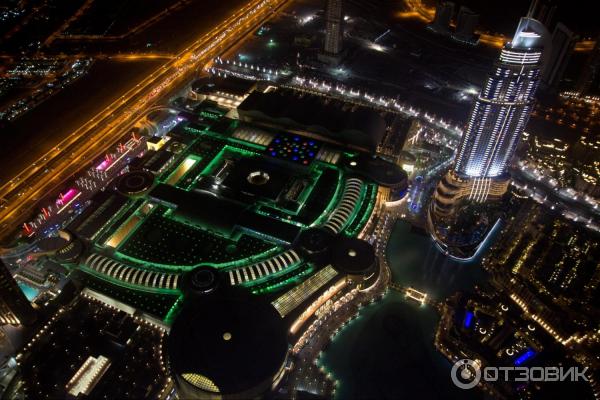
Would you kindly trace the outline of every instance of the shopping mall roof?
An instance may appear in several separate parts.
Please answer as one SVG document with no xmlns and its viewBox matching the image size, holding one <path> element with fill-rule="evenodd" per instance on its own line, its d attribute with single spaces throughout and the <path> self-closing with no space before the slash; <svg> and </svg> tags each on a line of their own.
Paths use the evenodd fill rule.
<svg viewBox="0 0 600 400">
<path fill-rule="evenodd" d="M 288 90 L 282 89 L 266 93 L 252 92 L 238 107 L 238 112 L 242 118 L 278 123 L 288 127 L 307 130 L 324 136 L 343 144 L 348 144 L 375 151 L 377 145 L 383 137 L 385 132 L 385 120 L 374 110 L 364 107 L 324 98 L 316 95 L 298 94 Z"/>
<path fill-rule="evenodd" d="M 179 382 L 183 381 L 184 385 L 201 391 L 224 394 L 246 393 L 269 386 L 283 366 L 286 359 L 288 347 L 284 322 L 273 306 L 266 299 L 253 295 L 246 291 L 230 288 L 185 305 L 172 326 L 168 342 L 168 349 L 171 371 Z"/>
</svg>

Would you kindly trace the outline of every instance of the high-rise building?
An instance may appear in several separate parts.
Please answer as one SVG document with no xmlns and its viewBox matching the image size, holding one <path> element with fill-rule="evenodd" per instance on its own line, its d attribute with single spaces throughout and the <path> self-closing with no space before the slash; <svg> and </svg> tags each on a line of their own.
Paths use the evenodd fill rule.
<svg viewBox="0 0 600 400">
<path fill-rule="evenodd" d="M 550 31 L 553 22 L 557 7 L 556 3 L 559 2 L 556 0 L 531 0 L 531 1 L 528 13 L 528 17 L 533 18 L 543 24 Z"/>
<path fill-rule="evenodd" d="M 331 56 L 338 56 L 342 52 L 343 44 L 343 4 L 342 0 L 326 0 L 325 17 L 325 30 L 324 53 Z"/>
<path fill-rule="evenodd" d="M 536 10 L 535 18 L 543 24 L 549 29 L 551 29 L 551 27 L 557 7 L 556 5 L 553 5 L 549 3 L 543 4 Z"/>
<path fill-rule="evenodd" d="M 435 32 L 439 33 L 446 34 L 450 32 L 450 26 L 453 15 L 454 15 L 455 5 L 453 2 L 445 1 L 440 1 L 436 7 L 436 11 L 434 19 L 432 23 L 428 27 Z"/>
<path fill-rule="evenodd" d="M 472 44 L 476 44 L 478 40 L 475 30 L 479 22 L 479 15 L 475 13 L 467 7 L 461 6 L 458 13 L 456 28 L 454 34 L 451 36 L 456 40 Z"/>
<path fill-rule="evenodd" d="M 599 35 L 593 48 L 585 64 L 577 84 L 577 91 L 582 95 L 587 95 L 592 94 L 597 95 L 600 91 L 600 35 Z"/>
<path fill-rule="evenodd" d="M 548 59 L 548 61 L 544 67 L 542 77 L 544 84 L 552 88 L 556 88 L 561 81 L 574 48 L 576 40 L 575 36 L 563 23 L 558 23 L 555 28 L 552 35 L 552 50 Z"/>
<path fill-rule="evenodd" d="M 0 324 L 22 325 L 27 325 L 33 323 L 36 318 L 35 311 L 12 276 L 5 264 L 0 259 Z"/>
<path fill-rule="evenodd" d="M 542 63 L 542 49 L 547 46 L 547 31 L 540 22 L 529 18 L 523 18 L 513 40 L 502 49 L 499 59 L 494 65 L 473 105 L 467 125 L 459 146 L 453 170 L 458 175 L 469 179 L 478 180 L 502 177 L 512 156 L 531 113 L 539 80 Z"/>
<path fill-rule="evenodd" d="M 543 50 L 549 50 L 550 46 L 549 34 L 545 26 L 538 21 L 529 17 L 521 19 L 513 40 L 505 45 L 474 102 L 451 169 L 440 182 L 435 192 L 430 206 L 428 218 L 430 231 L 438 243 L 444 245 L 440 237 L 452 237 L 463 243 L 468 243 L 468 248 L 477 248 L 473 240 L 464 238 L 471 236 L 478 239 L 483 239 L 481 232 L 490 228 L 490 218 L 484 217 L 485 210 L 480 207 L 473 207 L 475 215 L 469 216 L 471 221 L 478 221 L 468 228 L 454 227 L 461 231 L 458 235 L 452 235 L 453 225 L 458 219 L 457 214 L 469 213 L 469 204 L 500 198 L 506 192 L 510 180 L 507 171 L 508 166 L 527 123 L 534 104 L 534 96 L 539 83 L 543 61 Z M 474 231 L 474 235 L 464 233 L 470 229 Z"/>
</svg>

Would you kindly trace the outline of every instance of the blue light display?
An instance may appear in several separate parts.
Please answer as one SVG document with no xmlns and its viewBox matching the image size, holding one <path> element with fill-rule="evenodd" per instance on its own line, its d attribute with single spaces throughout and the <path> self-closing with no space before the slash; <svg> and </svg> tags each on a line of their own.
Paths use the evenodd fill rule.
<svg viewBox="0 0 600 400">
<path fill-rule="evenodd" d="M 518 366 L 522 364 L 532 358 L 536 355 L 536 352 L 531 349 L 528 349 L 527 351 L 515 359 L 514 364 L 516 366 Z"/>
<path fill-rule="evenodd" d="M 298 135 L 278 134 L 268 146 L 266 153 L 272 157 L 286 160 L 307 166 L 315 159 L 321 146 L 321 143 L 313 140 L 308 140 L 303 137 Z"/>
<path fill-rule="evenodd" d="M 472 323 L 473 317 L 474 316 L 473 312 L 469 311 L 467 311 L 465 315 L 464 323 L 464 327 L 469 329 Z"/>
</svg>

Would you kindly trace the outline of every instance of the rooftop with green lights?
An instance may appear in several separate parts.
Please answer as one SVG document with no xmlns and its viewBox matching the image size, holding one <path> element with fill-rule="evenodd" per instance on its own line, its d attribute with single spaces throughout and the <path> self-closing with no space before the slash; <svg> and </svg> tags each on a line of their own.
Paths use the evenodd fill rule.
<svg viewBox="0 0 600 400">
<path fill-rule="evenodd" d="M 332 145 L 325 138 L 262 127 L 227 118 L 224 110 L 206 105 L 174 127 L 163 141 L 154 139 L 141 160 L 132 160 L 129 170 L 104 190 L 111 194 L 91 206 L 96 208 L 91 215 L 98 218 L 114 195 L 120 199 L 118 210 L 107 217 L 98 230 L 89 238 L 86 252 L 74 268 L 87 284 L 127 302 L 135 302 L 143 310 L 145 305 L 162 318 L 170 319 L 180 300 L 182 275 L 205 265 L 216 268 L 230 286 L 245 286 L 257 294 L 275 293 L 307 279 L 322 267 L 314 263 L 296 243 L 301 233 L 316 228 L 323 229 L 335 236 L 357 237 L 373 213 L 381 183 L 373 172 L 375 165 L 390 169 L 386 179 L 394 180 L 398 175 L 396 166 L 371 156 Z M 152 163 L 152 173 L 144 167 Z"/>
</svg>

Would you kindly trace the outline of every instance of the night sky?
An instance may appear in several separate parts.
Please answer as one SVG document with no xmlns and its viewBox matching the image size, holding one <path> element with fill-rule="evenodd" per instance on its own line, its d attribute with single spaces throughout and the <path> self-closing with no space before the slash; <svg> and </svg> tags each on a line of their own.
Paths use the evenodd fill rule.
<svg viewBox="0 0 600 400">
<path fill-rule="evenodd" d="M 493 30 L 507 34 L 512 34 L 517 24 L 518 17 L 526 14 L 529 8 L 530 0 L 455 0 L 456 4 L 469 6 L 473 11 L 481 13 L 481 24 Z M 555 14 L 554 22 L 563 22 L 572 30 L 582 35 L 589 35 L 594 33 L 598 34 L 598 15 L 597 2 L 588 0 L 556 0 L 545 2 L 557 5 L 557 10 Z M 540 0 L 540 5 L 544 2 Z"/>
</svg>

